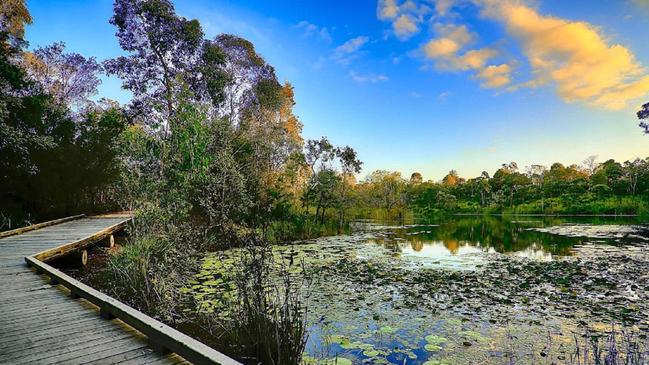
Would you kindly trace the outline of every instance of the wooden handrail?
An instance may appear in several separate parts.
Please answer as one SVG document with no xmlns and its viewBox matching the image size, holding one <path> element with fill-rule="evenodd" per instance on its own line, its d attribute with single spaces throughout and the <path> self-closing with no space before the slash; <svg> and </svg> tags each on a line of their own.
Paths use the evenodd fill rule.
<svg viewBox="0 0 649 365">
<path fill-rule="evenodd" d="M 79 240 L 61 245 L 32 255 L 37 259 L 44 262 L 48 262 L 54 259 L 62 257 L 74 251 L 80 250 L 100 241 L 109 236 L 113 233 L 122 229 L 133 219 L 131 217 L 125 220 Z"/>
<path fill-rule="evenodd" d="M 49 276 L 53 284 L 58 283 L 69 289 L 72 297 L 80 297 L 99 307 L 100 315 L 105 318 L 116 317 L 147 336 L 151 347 L 159 353 L 172 352 L 195 364 L 204 365 L 241 365 L 240 363 L 215 350 L 199 341 L 161 322 L 156 320 L 137 310 L 71 277 L 46 263 L 46 261 L 61 257 L 97 242 L 117 231 L 124 228 L 133 218 L 128 218 L 101 231 L 76 241 L 72 242 L 25 257 L 26 264 Z M 55 221 L 45 222 L 51 225 L 64 222 L 74 217 L 69 217 Z M 75 220 L 83 216 L 75 216 Z"/>
<path fill-rule="evenodd" d="M 150 346 L 159 352 L 171 351 L 195 364 L 241 365 L 240 363 L 215 350 L 199 341 L 140 312 L 123 303 L 80 282 L 32 256 L 28 256 L 24 259 L 31 266 L 51 277 L 56 282 L 68 288 L 74 296 L 83 298 L 100 308 L 100 313 L 104 318 L 116 317 L 141 332 L 148 337 Z"/>
<path fill-rule="evenodd" d="M 46 227 L 82 218 L 86 216 L 85 214 L 82 214 L 63 218 L 44 222 L 24 227 L 18 228 L 13 230 L 9 230 L 0 232 L 0 238 L 3 238 L 11 236 Z"/>
</svg>

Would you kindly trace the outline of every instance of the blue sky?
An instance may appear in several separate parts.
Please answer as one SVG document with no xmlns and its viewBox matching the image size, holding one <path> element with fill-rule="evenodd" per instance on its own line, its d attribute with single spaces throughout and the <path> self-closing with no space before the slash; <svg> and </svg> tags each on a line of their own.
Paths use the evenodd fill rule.
<svg viewBox="0 0 649 365">
<path fill-rule="evenodd" d="M 397 170 L 406 175 L 419 170 L 426 179 L 440 180 L 451 168 L 470 178 L 485 170 L 491 173 L 504 162 L 515 161 L 520 165 L 580 162 L 589 155 L 622 160 L 649 156 L 649 136 L 643 136 L 634 115 L 641 101 L 648 101 L 649 49 L 645 31 L 649 16 L 649 3 L 645 0 L 617 0 L 529 1 L 520 0 L 340 1 L 206 1 L 176 0 L 178 14 L 199 19 L 208 38 L 221 33 L 233 33 L 253 41 L 259 53 L 275 67 L 279 78 L 293 83 L 296 93 L 296 113 L 301 119 L 307 139 L 327 135 L 336 144 L 352 145 L 365 163 L 362 176 L 376 169 Z M 26 31 L 31 48 L 63 40 L 69 49 L 101 60 L 121 54 L 111 25 L 112 1 L 71 1 L 27 0 L 35 23 Z M 117 79 L 104 79 L 99 94 L 127 103 L 129 96 Z"/>
</svg>

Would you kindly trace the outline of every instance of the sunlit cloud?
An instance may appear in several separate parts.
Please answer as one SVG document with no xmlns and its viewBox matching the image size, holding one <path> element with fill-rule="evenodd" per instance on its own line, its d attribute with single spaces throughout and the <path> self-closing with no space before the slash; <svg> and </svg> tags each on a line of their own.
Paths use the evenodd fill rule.
<svg viewBox="0 0 649 365">
<path fill-rule="evenodd" d="M 512 80 L 510 76 L 511 71 L 511 67 L 507 64 L 501 64 L 499 65 L 492 65 L 488 66 L 481 70 L 478 74 L 478 78 L 483 81 L 482 86 L 488 88 L 498 88 L 503 87 L 510 84 Z"/>
<path fill-rule="evenodd" d="M 537 86 L 553 82 L 560 97 L 568 102 L 582 102 L 599 107 L 616 110 L 625 108 L 630 101 L 649 94 L 649 76 L 630 50 L 619 44 L 611 44 L 598 28 L 589 23 L 581 21 L 571 21 L 557 17 L 541 15 L 536 9 L 519 2 L 489 0 L 484 2 L 486 15 L 503 23 L 509 33 L 521 42 L 523 49 L 535 76 L 532 85 Z"/>
<path fill-rule="evenodd" d="M 424 51 L 427 57 L 432 59 L 445 60 L 451 59 L 457 57 L 457 53 L 469 43 L 475 36 L 469 32 L 467 27 L 463 25 L 457 26 L 452 24 L 444 25 L 438 24 L 436 27 L 437 32 L 440 36 L 429 41 L 424 47 Z"/>
<path fill-rule="evenodd" d="M 379 0 L 377 11 L 380 20 L 391 22 L 394 34 L 403 40 L 423 30 L 426 24 L 431 24 L 435 35 L 421 46 L 422 53 L 438 71 L 472 71 L 485 88 L 506 88 L 509 92 L 523 88 L 554 87 L 560 98 L 567 102 L 578 102 L 601 108 L 615 110 L 624 109 L 638 99 L 649 95 L 649 74 L 630 49 L 613 41 L 601 28 L 584 21 L 566 19 L 540 13 L 532 4 L 536 2 L 531 0 L 430 0 L 417 2 L 413 1 Z M 483 18 L 495 21 L 503 26 L 507 35 L 520 44 L 524 60 L 506 59 L 493 46 L 475 47 L 479 37 L 472 32 L 469 23 L 463 21 L 456 9 L 477 7 Z M 519 73 L 513 78 L 514 67 L 528 65 L 532 75 L 517 81 Z M 649 8 L 649 0 L 631 0 L 639 6 Z"/>
<path fill-rule="evenodd" d="M 379 0 L 378 4 L 377 13 L 379 19 L 386 20 L 396 18 L 399 11 L 399 9 L 396 3 L 396 0 Z"/>
<path fill-rule="evenodd" d="M 503 87 L 509 85 L 512 81 L 510 76 L 511 68 L 508 64 L 503 64 L 486 66 L 489 60 L 497 56 L 498 52 L 491 48 L 486 47 L 484 48 L 466 50 L 467 46 L 476 40 L 477 36 L 469 31 L 465 25 L 446 24 L 446 25 L 437 24 L 435 27 L 439 36 L 427 42 L 423 47 L 424 55 L 429 59 L 434 61 L 437 69 L 442 70 L 448 70 L 477 71 L 477 77 L 483 81 L 482 86 L 489 88 Z"/>
<path fill-rule="evenodd" d="M 402 14 L 396 20 L 393 24 L 393 28 L 396 36 L 402 39 L 406 39 L 412 35 L 418 32 L 419 30 L 415 22 L 410 15 Z"/>
<path fill-rule="evenodd" d="M 337 62 L 341 64 L 346 65 L 350 63 L 354 59 L 358 57 L 358 54 L 361 49 L 370 39 L 366 36 L 360 36 L 350 39 L 341 45 L 335 48 L 332 55 L 332 59 Z"/>
<path fill-rule="evenodd" d="M 439 0 L 435 1 L 435 10 L 438 15 L 443 16 L 447 15 L 451 8 L 455 5 L 456 1 L 457 0 Z"/>
<path fill-rule="evenodd" d="M 418 25 L 424 21 L 424 16 L 431 13 L 432 9 L 425 3 L 412 0 L 408 0 L 404 2 L 397 2 L 397 0 L 379 0 L 377 8 L 377 15 L 379 19 L 386 21 L 391 22 L 394 34 L 398 39 L 405 40 L 415 34 L 419 33 L 420 29 Z"/>
</svg>

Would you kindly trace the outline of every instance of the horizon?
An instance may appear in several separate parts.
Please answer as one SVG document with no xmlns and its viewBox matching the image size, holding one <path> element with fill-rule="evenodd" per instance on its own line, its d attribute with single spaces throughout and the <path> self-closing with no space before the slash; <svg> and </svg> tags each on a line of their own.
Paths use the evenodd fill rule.
<svg viewBox="0 0 649 365">
<path fill-rule="evenodd" d="M 287 2 L 249 6 L 242 2 L 183 1 L 176 5 L 179 15 L 199 20 L 208 39 L 222 33 L 236 34 L 252 41 L 260 54 L 275 68 L 279 79 L 294 85 L 297 103 L 295 111 L 303 124 L 306 139 L 327 135 L 338 144 L 354 146 L 364 164 L 361 179 L 375 170 L 400 171 L 405 178 L 418 171 L 427 180 L 440 181 L 449 170 L 457 170 L 461 177 L 475 177 L 484 170 L 491 174 L 504 163 L 515 161 L 521 167 L 533 164 L 579 164 L 590 155 L 599 155 L 599 163 L 612 158 L 620 162 L 649 156 L 649 146 L 634 114 L 647 97 L 649 47 L 636 30 L 649 18 L 649 3 L 641 1 L 560 2 L 543 0 L 534 3 L 506 1 L 495 7 L 490 1 L 405 2 L 363 1 L 349 11 L 339 11 L 344 3 L 310 3 L 298 8 Z M 25 35 L 32 48 L 63 40 L 68 51 L 96 57 L 100 61 L 123 54 L 114 35 L 115 28 L 107 22 L 112 14 L 112 1 L 28 2 L 34 21 Z M 546 23 L 561 24 L 573 38 L 563 54 L 543 48 L 562 44 L 544 44 L 533 29 L 521 29 L 501 15 L 516 5 L 541 26 Z M 97 93 L 125 104 L 130 99 L 117 77 L 105 78 Z M 576 85 L 553 76 L 567 56 L 583 52 L 597 63 L 585 66 L 583 58 L 570 58 Z M 552 65 L 532 68 L 532 55 Z"/>
</svg>

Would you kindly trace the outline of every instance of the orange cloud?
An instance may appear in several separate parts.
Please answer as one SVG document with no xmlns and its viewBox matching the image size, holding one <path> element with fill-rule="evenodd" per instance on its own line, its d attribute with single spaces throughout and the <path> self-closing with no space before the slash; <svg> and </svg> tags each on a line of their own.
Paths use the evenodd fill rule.
<svg viewBox="0 0 649 365">
<path fill-rule="evenodd" d="M 425 15 L 429 15 L 433 10 L 427 5 L 414 0 L 407 0 L 401 3 L 396 0 L 379 0 L 377 7 L 377 15 L 379 19 L 391 22 L 394 33 L 399 39 L 404 40 L 409 38 L 420 31 L 418 24 L 422 23 Z"/>
<path fill-rule="evenodd" d="M 491 48 L 487 48 L 473 49 L 462 53 L 460 52 L 477 37 L 468 31 L 467 27 L 463 25 L 441 25 L 437 24 L 436 30 L 440 35 L 438 38 L 434 38 L 424 45 L 423 50 L 426 57 L 435 61 L 438 69 L 447 70 L 473 70 L 478 72 L 477 77 L 483 80 L 482 87 L 493 88 L 505 86 L 511 84 L 511 67 L 507 64 L 486 66 L 489 60 L 497 56 L 497 51 Z"/>
<path fill-rule="evenodd" d="M 379 18 L 384 20 L 388 19 L 392 19 L 396 17 L 398 13 L 399 9 L 396 3 L 396 0 L 379 0 L 378 5 L 377 13 Z"/>
<path fill-rule="evenodd" d="M 438 21 L 445 18 L 458 22 L 459 14 L 452 13 L 453 8 L 472 3 L 480 9 L 482 16 L 501 23 L 509 35 L 520 42 L 524 56 L 532 71 L 532 77 L 513 84 L 511 65 L 519 63 L 511 59 L 505 64 L 493 64 L 492 60 L 498 57 L 498 53 L 492 46 L 472 50 L 468 47 L 477 37 L 464 25 L 434 25 L 437 36 L 423 45 L 422 50 L 426 58 L 434 61 L 437 68 L 443 70 L 476 71 L 476 77 L 482 80 L 484 87 L 505 87 L 511 91 L 524 87 L 530 88 L 552 85 L 560 97 L 567 102 L 579 102 L 604 109 L 619 110 L 649 94 L 649 73 L 635 57 L 632 51 L 623 45 L 612 42 L 601 29 L 585 21 L 578 21 L 542 14 L 530 4 L 537 0 L 379 0 L 377 12 L 379 18 L 390 22 L 396 36 L 403 40 L 421 31 L 429 15 L 428 21 Z M 649 0 L 630 0 L 639 6 L 649 6 Z"/>
<path fill-rule="evenodd" d="M 586 22 L 569 20 L 539 14 L 537 10 L 518 1 L 480 0 L 485 6 L 485 15 L 503 22 L 508 32 L 521 41 L 524 52 L 530 63 L 536 78 L 526 85 L 538 85 L 554 82 L 561 98 L 568 102 L 584 102 L 590 105 L 615 110 L 624 109 L 632 100 L 645 96 L 649 93 L 649 76 L 630 50 L 620 44 L 610 44 L 598 28 Z"/>
<path fill-rule="evenodd" d="M 511 67 L 507 64 L 503 64 L 499 65 L 491 65 L 481 70 L 478 74 L 478 78 L 483 80 L 482 86 L 488 88 L 497 88 L 505 86 L 511 84 L 511 79 L 510 75 L 511 71 Z"/>
<path fill-rule="evenodd" d="M 405 39 L 418 32 L 419 30 L 414 20 L 408 15 L 402 13 L 396 20 L 393 24 L 393 28 L 396 35 L 401 39 Z"/>
</svg>

